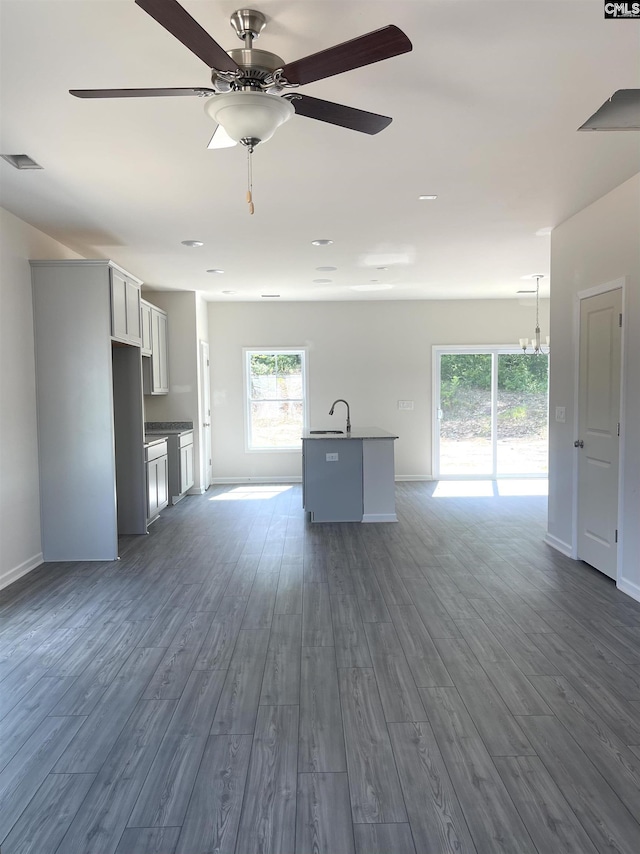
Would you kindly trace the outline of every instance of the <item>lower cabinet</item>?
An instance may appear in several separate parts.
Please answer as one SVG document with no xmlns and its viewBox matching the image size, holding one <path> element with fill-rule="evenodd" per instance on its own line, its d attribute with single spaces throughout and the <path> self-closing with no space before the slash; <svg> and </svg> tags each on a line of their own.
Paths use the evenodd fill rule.
<svg viewBox="0 0 640 854">
<path fill-rule="evenodd" d="M 166 439 L 149 444 L 145 449 L 147 480 L 147 516 L 148 522 L 154 521 L 159 515 L 160 511 L 168 505 L 169 497 L 169 475 L 167 442 Z"/>
<path fill-rule="evenodd" d="M 311 513 L 311 520 L 315 522 L 338 521 L 363 521 L 363 471 L 362 440 L 351 440 L 313 439 L 303 441 L 303 493 L 304 509 Z"/>
<path fill-rule="evenodd" d="M 194 484 L 194 437 L 193 430 L 168 430 L 161 433 L 166 439 L 168 459 L 168 500 L 173 505 L 183 498 L 188 491 Z M 153 436 L 153 433 L 147 432 L 148 437 Z"/>
<path fill-rule="evenodd" d="M 194 483 L 194 457 L 193 432 L 179 436 L 179 471 L 175 481 L 179 484 L 178 493 L 180 497 L 190 489 Z M 172 503 L 175 503 L 176 498 L 172 494 Z"/>
</svg>

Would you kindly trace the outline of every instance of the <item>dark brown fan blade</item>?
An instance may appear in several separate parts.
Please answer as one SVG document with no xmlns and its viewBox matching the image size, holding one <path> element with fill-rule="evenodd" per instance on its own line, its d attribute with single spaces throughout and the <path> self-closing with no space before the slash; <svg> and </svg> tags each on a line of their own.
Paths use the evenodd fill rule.
<svg viewBox="0 0 640 854">
<path fill-rule="evenodd" d="M 288 82 L 302 85 L 396 56 L 412 50 L 412 44 L 406 35 L 396 26 L 391 25 L 327 49 L 285 65 L 281 71 Z"/>
<path fill-rule="evenodd" d="M 640 89 L 617 90 L 578 130 L 583 131 L 617 131 L 640 130 Z"/>
<path fill-rule="evenodd" d="M 392 122 L 391 118 L 304 95 L 294 97 L 291 102 L 295 109 L 296 114 L 372 135 L 381 131 Z"/>
<path fill-rule="evenodd" d="M 156 88 L 124 89 L 99 89 L 77 90 L 69 90 L 71 94 L 79 98 L 125 98 L 148 97 L 191 96 L 206 96 L 215 94 L 215 90 L 210 88 L 200 87 L 193 87 L 189 88 Z"/>
<path fill-rule="evenodd" d="M 238 70 L 239 66 L 226 52 L 186 11 L 176 0 L 134 0 L 137 4 L 204 62 L 211 69 L 222 71 L 233 71 Z"/>
</svg>

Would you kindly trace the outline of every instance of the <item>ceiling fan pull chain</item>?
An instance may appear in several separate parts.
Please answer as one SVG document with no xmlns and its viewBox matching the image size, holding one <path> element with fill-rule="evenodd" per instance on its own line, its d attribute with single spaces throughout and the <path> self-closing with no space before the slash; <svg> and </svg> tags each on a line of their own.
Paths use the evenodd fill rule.
<svg viewBox="0 0 640 854">
<path fill-rule="evenodd" d="M 247 151 L 248 184 L 246 196 L 246 200 L 249 206 L 249 211 L 250 215 L 253 215 L 255 210 L 252 198 L 252 156 L 253 150 L 252 146 L 248 146 Z"/>
</svg>

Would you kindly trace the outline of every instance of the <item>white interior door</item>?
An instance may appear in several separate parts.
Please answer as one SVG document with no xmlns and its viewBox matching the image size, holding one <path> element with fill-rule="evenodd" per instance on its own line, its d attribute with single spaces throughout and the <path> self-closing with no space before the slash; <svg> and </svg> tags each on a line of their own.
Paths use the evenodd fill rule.
<svg viewBox="0 0 640 854">
<path fill-rule="evenodd" d="M 210 390 L 209 342 L 200 341 L 201 414 L 202 412 L 201 434 L 201 477 L 203 490 L 209 489 L 212 479 L 212 460 Z"/>
<path fill-rule="evenodd" d="M 577 541 L 578 557 L 615 580 L 617 572 L 618 481 L 619 475 L 619 438 L 621 370 L 621 319 L 622 291 L 618 289 L 581 300 L 580 308 L 579 383 L 578 418 L 578 530 Z"/>
</svg>

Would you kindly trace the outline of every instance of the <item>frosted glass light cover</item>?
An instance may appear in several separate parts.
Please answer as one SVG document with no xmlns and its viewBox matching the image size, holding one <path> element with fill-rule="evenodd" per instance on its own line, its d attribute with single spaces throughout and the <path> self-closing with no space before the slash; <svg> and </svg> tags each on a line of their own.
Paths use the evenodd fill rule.
<svg viewBox="0 0 640 854">
<path fill-rule="evenodd" d="M 263 142 L 271 138 L 277 128 L 292 117 L 295 111 L 290 102 L 280 96 L 256 92 L 232 92 L 208 98 L 205 104 L 205 110 L 211 118 L 222 126 L 230 138 L 238 142 L 247 138 L 256 139 Z"/>
</svg>

